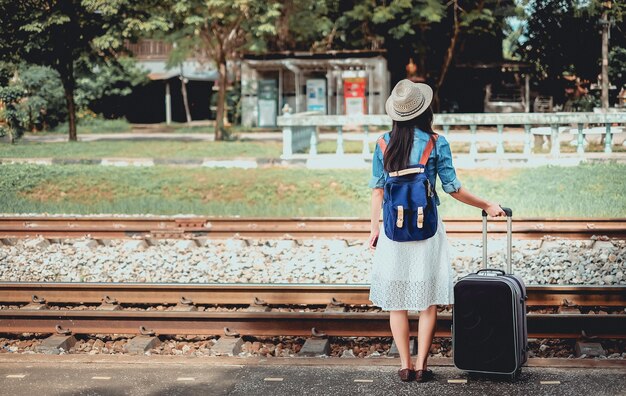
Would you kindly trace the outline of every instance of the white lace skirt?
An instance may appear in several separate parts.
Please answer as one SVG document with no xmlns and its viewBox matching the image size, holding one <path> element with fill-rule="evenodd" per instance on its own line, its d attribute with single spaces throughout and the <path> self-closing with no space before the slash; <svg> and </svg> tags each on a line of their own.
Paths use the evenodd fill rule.
<svg viewBox="0 0 626 396">
<path fill-rule="evenodd" d="M 422 241 L 396 242 L 389 239 L 385 234 L 382 223 L 378 243 L 373 258 L 371 277 L 370 300 L 377 306 L 386 311 L 391 310 L 405 310 L 418 311 L 426 309 L 431 305 L 442 305 L 453 304 L 453 274 L 451 253 L 443 222 L 439 215 L 437 233 L 430 238 Z"/>
</svg>

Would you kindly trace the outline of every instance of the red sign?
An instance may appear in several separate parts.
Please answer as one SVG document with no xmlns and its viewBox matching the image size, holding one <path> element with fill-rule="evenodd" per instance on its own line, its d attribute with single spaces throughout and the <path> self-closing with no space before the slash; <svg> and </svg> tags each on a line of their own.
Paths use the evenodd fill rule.
<svg viewBox="0 0 626 396">
<path fill-rule="evenodd" d="M 361 115 L 367 113 L 365 94 L 366 78 L 346 78 L 344 81 L 344 106 L 346 115 Z"/>
</svg>

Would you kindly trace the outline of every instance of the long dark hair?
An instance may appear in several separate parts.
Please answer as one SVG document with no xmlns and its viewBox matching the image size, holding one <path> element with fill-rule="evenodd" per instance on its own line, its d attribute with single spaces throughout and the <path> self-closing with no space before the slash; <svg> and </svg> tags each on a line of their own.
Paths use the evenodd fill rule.
<svg viewBox="0 0 626 396">
<path fill-rule="evenodd" d="M 388 172 L 397 171 L 408 167 L 410 154 L 413 146 L 414 136 L 414 129 L 417 128 L 430 134 L 434 133 L 432 128 L 433 116 L 432 110 L 429 105 L 428 109 L 418 116 L 410 120 L 404 121 L 393 121 L 393 126 L 390 135 L 390 140 L 384 155 L 384 169 Z"/>
</svg>

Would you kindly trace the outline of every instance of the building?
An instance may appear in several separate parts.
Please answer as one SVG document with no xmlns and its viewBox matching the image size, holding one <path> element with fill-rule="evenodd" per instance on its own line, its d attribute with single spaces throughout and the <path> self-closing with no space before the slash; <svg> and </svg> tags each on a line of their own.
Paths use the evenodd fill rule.
<svg viewBox="0 0 626 396">
<path fill-rule="evenodd" d="M 135 87 L 132 93 L 127 99 L 130 105 L 124 109 L 126 118 L 133 123 L 186 122 L 187 118 L 184 103 L 183 81 L 187 98 L 191 120 L 205 120 L 213 118 L 210 104 L 218 74 L 212 62 L 200 62 L 197 58 L 190 57 L 179 65 L 171 68 L 167 68 L 167 60 L 173 48 L 171 44 L 158 40 L 142 40 L 137 43 L 126 45 L 140 66 L 147 70 L 150 81 L 147 85 Z"/>
<path fill-rule="evenodd" d="M 315 111 L 324 114 L 383 114 L 385 101 L 389 91 L 389 74 L 384 51 L 362 51 L 330 51 L 322 53 L 300 52 L 286 52 L 258 55 L 246 54 L 241 63 L 242 103 L 242 124 L 245 126 L 276 127 L 276 117 L 287 104 L 292 113 Z"/>
</svg>

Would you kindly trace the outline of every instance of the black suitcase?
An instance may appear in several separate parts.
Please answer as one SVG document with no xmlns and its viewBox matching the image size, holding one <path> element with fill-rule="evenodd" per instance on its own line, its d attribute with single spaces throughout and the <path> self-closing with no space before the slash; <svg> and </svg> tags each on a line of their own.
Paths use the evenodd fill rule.
<svg viewBox="0 0 626 396">
<path fill-rule="evenodd" d="M 527 352 L 526 289 L 522 279 L 512 274 L 511 254 L 512 238 L 512 209 L 504 208 L 507 218 L 507 273 L 500 269 L 484 269 L 459 279 L 454 288 L 453 324 L 452 329 L 454 365 L 459 369 L 472 373 L 503 374 L 515 380 L 521 371 L 521 367 L 527 360 Z M 483 267 L 487 268 L 487 214 L 483 210 Z"/>
</svg>

